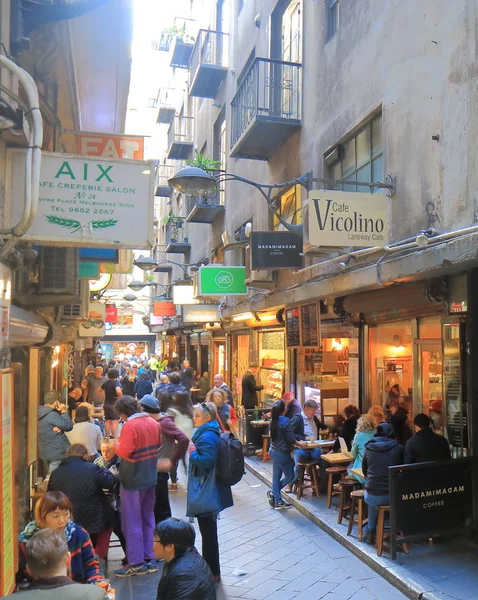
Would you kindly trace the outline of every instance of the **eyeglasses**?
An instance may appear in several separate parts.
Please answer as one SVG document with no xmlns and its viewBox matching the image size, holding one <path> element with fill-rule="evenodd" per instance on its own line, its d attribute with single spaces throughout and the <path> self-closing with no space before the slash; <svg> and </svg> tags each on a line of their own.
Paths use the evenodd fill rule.
<svg viewBox="0 0 478 600">
<path fill-rule="evenodd" d="M 153 539 L 153 545 L 155 544 L 159 544 L 161 543 L 160 540 L 157 540 Z"/>
<path fill-rule="evenodd" d="M 202 402 L 200 406 L 206 410 L 208 414 L 210 414 L 210 410 L 206 402 Z"/>
</svg>

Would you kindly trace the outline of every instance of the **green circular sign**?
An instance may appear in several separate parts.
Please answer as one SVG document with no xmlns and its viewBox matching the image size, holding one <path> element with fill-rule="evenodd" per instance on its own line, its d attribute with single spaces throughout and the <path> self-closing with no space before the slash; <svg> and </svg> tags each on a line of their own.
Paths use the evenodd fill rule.
<svg viewBox="0 0 478 600">
<path fill-rule="evenodd" d="M 226 290 L 232 287 L 234 280 L 232 273 L 225 271 L 219 271 L 215 277 L 215 282 L 219 288 Z"/>
</svg>

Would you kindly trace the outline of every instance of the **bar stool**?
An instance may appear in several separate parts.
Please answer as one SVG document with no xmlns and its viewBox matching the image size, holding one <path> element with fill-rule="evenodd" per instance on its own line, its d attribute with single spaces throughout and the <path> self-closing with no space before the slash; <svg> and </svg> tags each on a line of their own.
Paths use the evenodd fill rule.
<svg viewBox="0 0 478 600">
<path fill-rule="evenodd" d="M 319 461 L 311 461 L 313 462 L 301 463 L 297 463 L 298 476 L 295 484 L 295 492 L 298 500 L 300 499 L 305 489 L 312 489 L 312 494 L 318 497 L 320 488 L 319 465 Z M 305 477 L 306 473 L 309 477 L 310 483 L 305 483 Z"/>
<path fill-rule="evenodd" d="M 268 452 L 269 441 L 271 437 L 270 434 L 263 434 L 262 437 L 263 441 L 262 446 L 262 452 L 261 457 L 263 463 L 267 460 Z"/>
<path fill-rule="evenodd" d="M 360 543 L 363 538 L 363 527 L 367 522 L 367 506 L 364 500 L 365 491 L 361 489 L 352 491 L 350 495 L 351 501 L 349 524 L 347 534 L 350 537 L 355 521 L 355 513 L 357 510 L 357 523 L 358 527 L 357 534 L 357 539 Z"/>
<path fill-rule="evenodd" d="M 333 480 L 334 476 L 338 475 L 340 476 L 347 472 L 347 468 L 344 466 L 334 466 L 326 469 L 327 477 L 328 475 L 327 492 L 327 502 L 326 504 L 327 508 L 331 508 L 332 497 L 340 494 L 340 491 L 333 490 Z"/>
<path fill-rule="evenodd" d="M 390 537 L 390 533 L 385 533 L 385 517 L 390 514 L 390 506 L 381 505 L 383 506 L 377 506 L 378 515 L 377 524 L 377 556 L 382 556 L 383 550 L 383 542 Z M 404 554 L 410 554 L 410 545 L 403 541 L 399 546 Z"/>
<path fill-rule="evenodd" d="M 337 524 L 340 524 L 344 518 L 350 518 L 349 512 L 351 511 L 351 493 L 360 485 L 358 481 L 352 478 L 344 477 L 340 482 L 341 489 L 340 490 L 340 500 Z"/>
</svg>

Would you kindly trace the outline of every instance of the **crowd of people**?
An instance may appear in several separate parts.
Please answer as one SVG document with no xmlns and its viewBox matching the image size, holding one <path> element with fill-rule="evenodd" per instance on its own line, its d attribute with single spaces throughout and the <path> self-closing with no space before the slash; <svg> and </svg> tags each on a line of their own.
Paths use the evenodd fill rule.
<svg viewBox="0 0 478 600">
<path fill-rule="evenodd" d="M 450 450 L 448 442 L 442 435 L 435 433 L 433 420 L 424 413 L 417 414 L 410 423 L 406 406 L 397 404 L 383 408 L 379 405 L 372 406 L 366 414 L 361 415 L 357 407 L 353 405 L 346 406 L 342 415 L 336 415 L 334 428 L 327 428 L 317 417 L 318 404 L 313 400 L 306 400 L 301 408 L 291 393 L 285 393 L 281 400 L 275 402 L 270 413 L 270 432 L 271 436 L 270 455 L 273 465 L 273 480 L 272 491 L 266 492 L 270 505 L 277 510 L 292 508 L 281 496 L 281 491 L 285 488 L 291 489 L 298 476 L 297 464 L 319 460 L 322 454 L 321 448 L 307 449 L 307 441 L 319 440 L 319 432 L 326 429 L 335 440 L 332 452 L 341 452 L 341 443 L 345 443 L 353 461 L 348 468 L 348 475 L 358 480 L 365 488 L 365 501 L 368 506 L 368 525 L 364 540 L 372 545 L 375 541 L 378 514 L 376 506 L 389 504 L 389 490 L 388 467 L 397 465 L 450 459 Z M 321 478 L 321 492 L 325 493 L 325 462 L 320 460 Z M 352 471 L 362 468 L 363 478 Z"/>
<path fill-rule="evenodd" d="M 113 573 L 120 578 L 149 574 L 158 570 L 158 559 L 166 561 L 158 591 L 158 598 L 189 598 L 187 590 L 204 588 L 203 598 L 215 598 L 214 583 L 220 580 L 219 549 L 217 531 L 217 514 L 233 504 L 231 488 L 215 478 L 220 433 L 236 431 L 237 419 L 230 391 L 220 374 L 215 375 L 212 388 L 207 372 L 199 378 L 186 360 L 176 372 L 168 362 L 152 357 L 141 363 L 110 362 L 107 367 L 88 365 L 82 383 L 69 391 L 68 405 L 62 404 L 59 392 L 48 392 L 39 411 L 39 455 L 48 469 L 46 492 L 36 505 L 35 518 L 20 534 L 20 567 L 18 575 L 19 588 L 30 585 L 31 589 L 39 589 L 53 572 L 58 573 L 58 586 L 64 586 L 64 544 L 51 544 L 52 567 L 40 577 L 29 566 L 29 557 L 34 555 L 39 542 L 36 535 L 48 530 L 62 533 L 71 559 L 68 566 L 71 582 L 102 585 L 106 583 L 103 572 L 112 533 L 116 533 L 125 554 L 122 567 Z M 187 517 L 197 520 L 202 539 L 202 558 L 194 548 L 195 532 L 189 523 L 173 517 L 169 497 L 178 487 L 178 468 L 182 463 L 188 475 Z M 213 481 L 208 490 L 203 489 L 205 479 Z M 211 505 L 211 488 L 215 499 Z"/>
</svg>

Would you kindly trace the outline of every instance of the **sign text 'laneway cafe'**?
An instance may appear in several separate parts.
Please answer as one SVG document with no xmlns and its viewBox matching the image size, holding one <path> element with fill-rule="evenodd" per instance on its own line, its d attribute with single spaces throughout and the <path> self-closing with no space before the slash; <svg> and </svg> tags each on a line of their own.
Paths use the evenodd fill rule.
<svg viewBox="0 0 478 600">
<path fill-rule="evenodd" d="M 152 247 L 153 186 L 153 168 L 150 162 L 131 160 L 118 160 L 50 153 L 42 153 L 38 211 L 24 239 L 51 245 L 109 247 L 118 247 L 138 249 Z M 9 153 L 9 166 L 11 193 L 5 196 L 13 199 L 10 209 L 10 225 L 18 223 L 24 210 L 25 176 L 25 156 L 23 151 L 14 150 Z"/>
<path fill-rule="evenodd" d="M 389 237 L 389 225 L 388 212 L 389 198 L 383 194 L 378 194 L 347 192 L 324 190 L 314 190 L 309 193 L 309 243 L 315 246 L 356 247 L 370 247 L 387 245 Z"/>
</svg>

